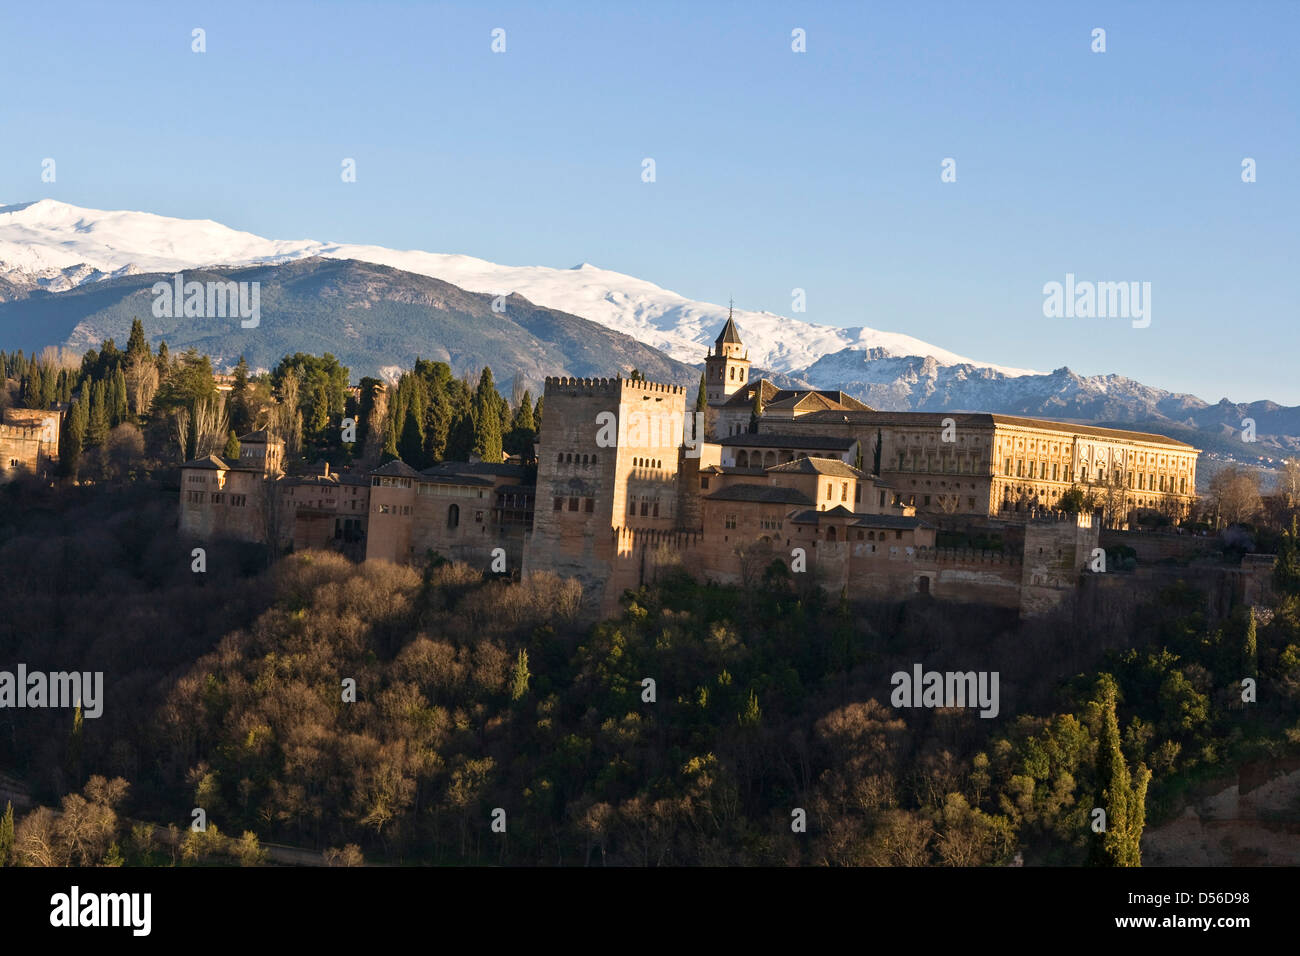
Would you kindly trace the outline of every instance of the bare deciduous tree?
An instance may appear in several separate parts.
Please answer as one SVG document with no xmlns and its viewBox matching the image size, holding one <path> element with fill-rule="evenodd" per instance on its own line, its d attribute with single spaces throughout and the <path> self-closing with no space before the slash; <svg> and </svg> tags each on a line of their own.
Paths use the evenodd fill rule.
<svg viewBox="0 0 1300 956">
<path fill-rule="evenodd" d="M 1219 520 L 1228 525 L 1249 522 L 1262 508 L 1259 473 L 1232 464 L 1220 470 L 1210 481 L 1209 496 L 1215 513 Z"/>
<path fill-rule="evenodd" d="M 125 375 L 131 412 L 138 416 L 146 413 L 159 386 L 158 368 L 155 360 L 148 354 L 138 352 L 129 356 L 126 364 Z"/>
</svg>

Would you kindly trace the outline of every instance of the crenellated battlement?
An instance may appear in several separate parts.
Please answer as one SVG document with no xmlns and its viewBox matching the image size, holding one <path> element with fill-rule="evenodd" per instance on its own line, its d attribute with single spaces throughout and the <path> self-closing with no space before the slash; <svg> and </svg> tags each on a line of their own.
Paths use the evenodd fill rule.
<svg viewBox="0 0 1300 956">
<path fill-rule="evenodd" d="M 545 393 L 554 393 L 578 395 L 584 395 L 600 393 L 616 396 L 621 391 L 620 378 L 582 378 L 561 376 L 555 377 L 547 376 L 544 381 Z"/>
<path fill-rule="evenodd" d="M 602 394 L 616 396 L 628 391 L 642 393 L 686 396 L 687 387 L 639 379 L 635 380 L 618 376 L 611 378 L 585 378 L 562 376 L 547 376 L 544 381 L 545 391 L 563 394 L 582 395 Z"/>
<path fill-rule="evenodd" d="M 663 383 L 653 382 L 642 379 L 635 380 L 618 378 L 618 381 L 623 382 L 623 391 L 632 391 L 663 394 L 668 395 L 685 395 L 687 391 L 685 387 Z"/>
</svg>

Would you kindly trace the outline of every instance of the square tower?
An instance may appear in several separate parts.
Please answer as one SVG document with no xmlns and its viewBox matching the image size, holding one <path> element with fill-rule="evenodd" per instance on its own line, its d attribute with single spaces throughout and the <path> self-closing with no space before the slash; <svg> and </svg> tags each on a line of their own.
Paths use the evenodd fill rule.
<svg viewBox="0 0 1300 956">
<path fill-rule="evenodd" d="M 562 377 L 545 380 L 544 409 L 538 443 L 538 465 L 533 530 L 525 549 L 523 574 L 544 570 L 579 579 L 590 596 L 597 597 L 610 577 L 617 528 L 670 531 L 678 527 L 678 471 L 683 438 L 686 388 L 633 379 L 581 379 Z"/>
</svg>

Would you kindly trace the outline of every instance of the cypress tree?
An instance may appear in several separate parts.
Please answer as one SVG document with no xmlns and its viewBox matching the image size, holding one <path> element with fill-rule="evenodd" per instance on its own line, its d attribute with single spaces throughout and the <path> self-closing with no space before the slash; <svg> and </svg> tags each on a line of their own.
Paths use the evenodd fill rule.
<svg viewBox="0 0 1300 956">
<path fill-rule="evenodd" d="M 1257 644 L 1257 631 L 1255 615 L 1251 606 L 1246 606 L 1247 621 L 1243 643 L 1243 669 L 1245 677 L 1256 677 L 1258 669 Z"/>
<path fill-rule="evenodd" d="M 533 409 L 530 393 L 526 390 L 523 395 L 511 425 L 511 431 L 518 429 L 530 432 L 535 432 Z"/>
<path fill-rule="evenodd" d="M 423 460 L 424 437 L 419 419 L 413 405 L 408 404 L 400 437 L 397 446 L 398 454 L 402 461 L 414 468 L 418 469 L 424 467 Z"/>
<path fill-rule="evenodd" d="M 125 376 L 121 366 L 113 372 L 109 390 L 109 408 L 110 426 L 114 427 L 128 420 L 129 414 Z"/>
<path fill-rule="evenodd" d="M 501 400 L 495 389 L 490 367 L 484 367 L 474 397 L 472 411 L 474 438 L 471 451 L 484 462 L 500 463 L 502 459 L 502 435 L 500 409 Z"/>
<path fill-rule="evenodd" d="M 531 676 L 528 664 L 527 650 L 521 649 L 514 666 L 511 679 L 511 700 L 518 701 L 527 694 L 529 681 Z"/>
<path fill-rule="evenodd" d="M 105 439 L 110 426 L 108 404 L 107 387 L 103 380 L 93 381 L 90 387 L 90 397 L 88 414 L 89 418 L 85 442 L 85 447 L 98 447 Z"/>
<path fill-rule="evenodd" d="M 534 427 L 536 432 L 540 435 L 540 431 L 542 426 L 543 404 L 544 394 L 538 397 L 533 414 Z"/>
<path fill-rule="evenodd" d="M 89 425 L 87 402 L 84 398 L 78 398 L 72 403 L 60 435 L 60 471 L 63 475 L 75 478 L 78 474 L 80 458 L 84 448 Z"/>
<path fill-rule="evenodd" d="M 229 460 L 236 460 L 240 457 L 241 447 L 236 432 L 232 428 L 229 432 L 223 451 L 222 456 Z"/>
<path fill-rule="evenodd" d="M 705 374 L 701 373 L 700 381 L 695 403 L 695 411 L 705 411 L 707 407 L 706 388 Z"/>
<path fill-rule="evenodd" d="M 1092 834 L 1089 861 L 1094 866 L 1141 866 L 1140 842 L 1145 820 L 1145 798 L 1151 772 L 1141 763 L 1132 781 L 1121 747 L 1116 709 L 1118 688 L 1111 674 L 1102 674 L 1098 686 L 1100 698 L 1096 703 L 1100 710 L 1101 730 L 1096 760 L 1097 783 L 1096 806 L 1105 810 L 1105 831 Z"/>
</svg>

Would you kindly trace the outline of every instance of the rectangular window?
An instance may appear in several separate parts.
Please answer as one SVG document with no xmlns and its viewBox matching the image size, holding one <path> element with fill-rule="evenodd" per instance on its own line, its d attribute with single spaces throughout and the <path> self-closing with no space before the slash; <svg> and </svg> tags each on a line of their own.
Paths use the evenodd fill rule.
<svg viewBox="0 0 1300 956">
<path fill-rule="evenodd" d="M 736 515 L 732 514 L 727 514 L 725 517 L 724 524 L 725 528 L 730 529 L 736 529 Z"/>
<path fill-rule="evenodd" d="M 659 503 L 656 499 L 653 504 L 652 511 L 652 516 L 657 517 L 659 516 Z"/>
<path fill-rule="evenodd" d="M 841 501 L 848 501 L 848 482 L 842 482 L 841 497 Z"/>
<path fill-rule="evenodd" d="M 1004 475 L 1009 476 L 1012 474 L 1012 459 L 1008 457 L 1005 461 Z"/>
<path fill-rule="evenodd" d="M 709 487 L 709 479 L 706 475 L 701 478 L 701 486 L 702 490 L 707 490 Z"/>
<path fill-rule="evenodd" d="M 594 498 L 586 498 L 584 501 L 584 513 L 593 513 L 594 509 Z"/>
<path fill-rule="evenodd" d="M 1017 460 L 1017 477 L 1024 477 L 1025 473 L 1025 463 L 1023 459 L 1019 459 L 1021 460 Z"/>
<path fill-rule="evenodd" d="M 640 503 L 640 516 L 647 516 L 648 512 L 648 503 L 643 499 Z"/>
<path fill-rule="evenodd" d="M 1027 477 L 1032 480 L 1036 478 L 1036 462 L 1031 460 L 1028 464 L 1028 473 Z"/>
<path fill-rule="evenodd" d="M 578 503 L 579 499 L 575 496 L 568 499 L 568 510 L 575 513 L 578 509 Z"/>
<path fill-rule="evenodd" d="M 561 511 L 563 506 L 563 499 L 560 497 L 555 497 L 553 500 L 553 511 Z"/>
<path fill-rule="evenodd" d="M 968 506 L 970 509 L 974 509 L 976 505 L 976 499 L 973 497 L 968 497 Z"/>
<path fill-rule="evenodd" d="M 1051 476 L 1053 481 L 1058 480 L 1059 468 L 1059 463 L 1053 463 L 1052 468 L 1052 474 Z"/>
<path fill-rule="evenodd" d="M 929 506 L 931 503 L 931 496 L 926 494 L 923 498 L 923 506 Z"/>
</svg>

